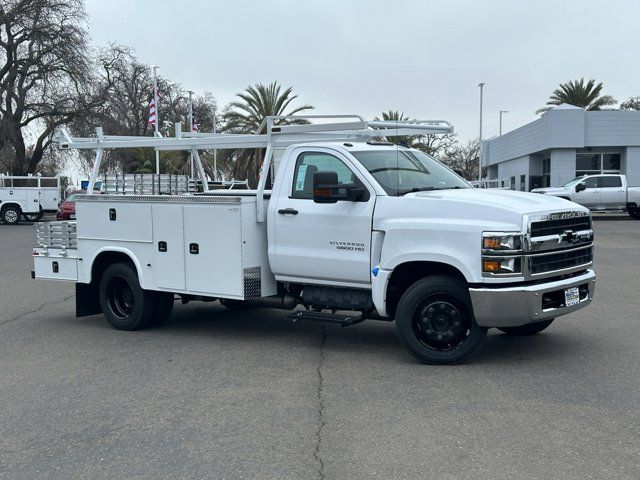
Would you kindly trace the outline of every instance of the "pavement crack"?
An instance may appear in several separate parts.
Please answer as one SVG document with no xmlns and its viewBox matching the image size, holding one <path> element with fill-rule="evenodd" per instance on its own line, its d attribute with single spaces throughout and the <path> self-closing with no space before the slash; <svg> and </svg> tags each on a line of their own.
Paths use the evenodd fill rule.
<svg viewBox="0 0 640 480">
<path fill-rule="evenodd" d="M 74 294 L 68 296 L 63 298 L 63 299 L 52 302 L 47 302 L 41 305 L 36 309 L 21 313 L 16 316 L 0 322 L 0 325 L 3 325 L 20 320 L 24 317 L 32 314 L 40 312 L 43 308 L 47 306 L 51 306 L 66 302 L 75 296 Z"/>
<path fill-rule="evenodd" d="M 320 454 L 320 450 L 322 442 L 322 436 L 323 430 L 326 424 L 324 418 L 324 394 L 323 390 L 324 386 L 324 379 L 322 369 L 324 365 L 324 349 L 327 337 L 324 326 L 323 324 L 322 329 L 322 335 L 320 347 L 320 356 L 318 365 L 316 370 L 318 379 L 317 391 L 318 413 L 317 411 L 318 427 L 315 434 L 316 439 L 314 452 L 313 455 L 318 465 L 318 475 L 321 480 L 325 479 L 324 470 L 324 461 Z"/>
</svg>

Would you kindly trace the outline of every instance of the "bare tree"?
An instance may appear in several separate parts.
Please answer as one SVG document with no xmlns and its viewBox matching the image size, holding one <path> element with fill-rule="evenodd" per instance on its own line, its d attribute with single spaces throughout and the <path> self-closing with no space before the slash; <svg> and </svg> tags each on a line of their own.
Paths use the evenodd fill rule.
<svg viewBox="0 0 640 480">
<path fill-rule="evenodd" d="M 85 116 L 104 102 L 111 86 L 110 69 L 121 52 L 111 49 L 99 55 L 91 55 L 85 21 L 84 6 L 82 0 L 0 0 L 0 135 L 1 141 L 9 145 L 12 152 L 3 163 L 5 168 L 15 174 L 23 174 L 36 171 L 50 145 L 54 130 L 59 126 Z"/>
<path fill-rule="evenodd" d="M 463 144 L 455 142 L 449 146 L 445 153 L 441 156 L 440 160 L 446 165 L 462 174 L 465 179 L 470 180 L 477 178 L 478 174 L 479 142 L 475 139 Z"/>
</svg>

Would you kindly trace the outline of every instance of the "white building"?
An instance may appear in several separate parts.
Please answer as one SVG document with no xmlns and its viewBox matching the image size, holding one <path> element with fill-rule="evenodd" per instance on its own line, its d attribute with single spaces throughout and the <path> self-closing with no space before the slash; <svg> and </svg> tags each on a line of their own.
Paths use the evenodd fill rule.
<svg viewBox="0 0 640 480">
<path fill-rule="evenodd" d="M 537 187 L 561 186 L 579 175 L 601 173 L 626 173 L 630 185 L 640 185 L 640 111 L 589 111 L 569 105 L 561 105 L 545 113 L 538 119 L 515 130 L 483 142 L 483 165 L 488 167 L 488 178 L 493 179 L 509 178 L 515 190 L 527 191 Z"/>
</svg>

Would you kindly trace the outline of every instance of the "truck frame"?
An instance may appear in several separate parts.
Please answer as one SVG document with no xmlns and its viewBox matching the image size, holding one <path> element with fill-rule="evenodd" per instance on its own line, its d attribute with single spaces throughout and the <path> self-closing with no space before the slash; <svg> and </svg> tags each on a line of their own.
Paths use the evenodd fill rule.
<svg viewBox="0 0 640 480">
<path fill-rule="evenodd" d="M 61 149 L 95 149 L 96 158 L 87 193 L 77 201 L 77 222 L 53 222 L 38 225 L 33 277 L 76 282 L 76 316 L 103 313 L 115 328 L 131 330 L 159 324 L 169 316 L 176 296 L 184 301 L 219 299 L 227 308 L 271 307 L 289 309 L 292 320 L 322 321 L 347 326 L 369 319 L 395 320 L 399 338 L 414 356 L 426 363 L 461 363 L 478 350 L 490 326 L 511 334 L 533 334 L 545 329 L 555 317 L 579 310 L 591 302 L 595 287 L 591 219 L 587 210 L 563 200 L 513 192 L 478 191 L 441 164 L 418 151 L 389 144 L 386 137 L 453 132 L 447 121 L 367 121 L 356 115 L 302 117 L 325 123 L 287 124 L 301 117 L 267 117 L 256 134 L 185 133 L 177 124 L 174 138 L 107 137 L 99 128 L 94 138 L 75 138 L 62 129 L 55 139 Z M 157 150 L 186 150 L 192 153 L 204 192 L 173 196 L 151 195 L 92 195 L 105 148 L 153 147 Z M 256 148 L 265 150 L 257 191 L 209 190 L 198 150 Z M 437 178 L 436 186 L 400 191 L 401 173 Z M 399 184 L 391 194 L 386 178 Z M 384 169 L 370 163 L 390 161 Z M 273 179 L 273 189 L 265 190 L 269 176 Z"/>
</svg>

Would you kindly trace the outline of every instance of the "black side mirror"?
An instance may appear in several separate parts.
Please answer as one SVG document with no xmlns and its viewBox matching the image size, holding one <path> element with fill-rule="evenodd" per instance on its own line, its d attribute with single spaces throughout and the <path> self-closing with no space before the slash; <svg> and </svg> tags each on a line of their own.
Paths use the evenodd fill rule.
<svg viewBox="0 0 640 480">
<path fill-rule="evenodd" d="M 356 184 L 346 185 L 339 184 L 337 172 L 331 171 L 315 172 L 313 179 L 313 199 L 315 203 L 335 203 L 340 200 L 353 201 L 364 200 L 368 200 L 368 191 L 364 186 Z"/>
<path fill-rule="evenodd" d="M 576 193 L 582 191 L 584 191 L 586 189 L 586 185 L 583 183 L 578 183 L 575 187 L 575 191 Z"/>
</svg>

